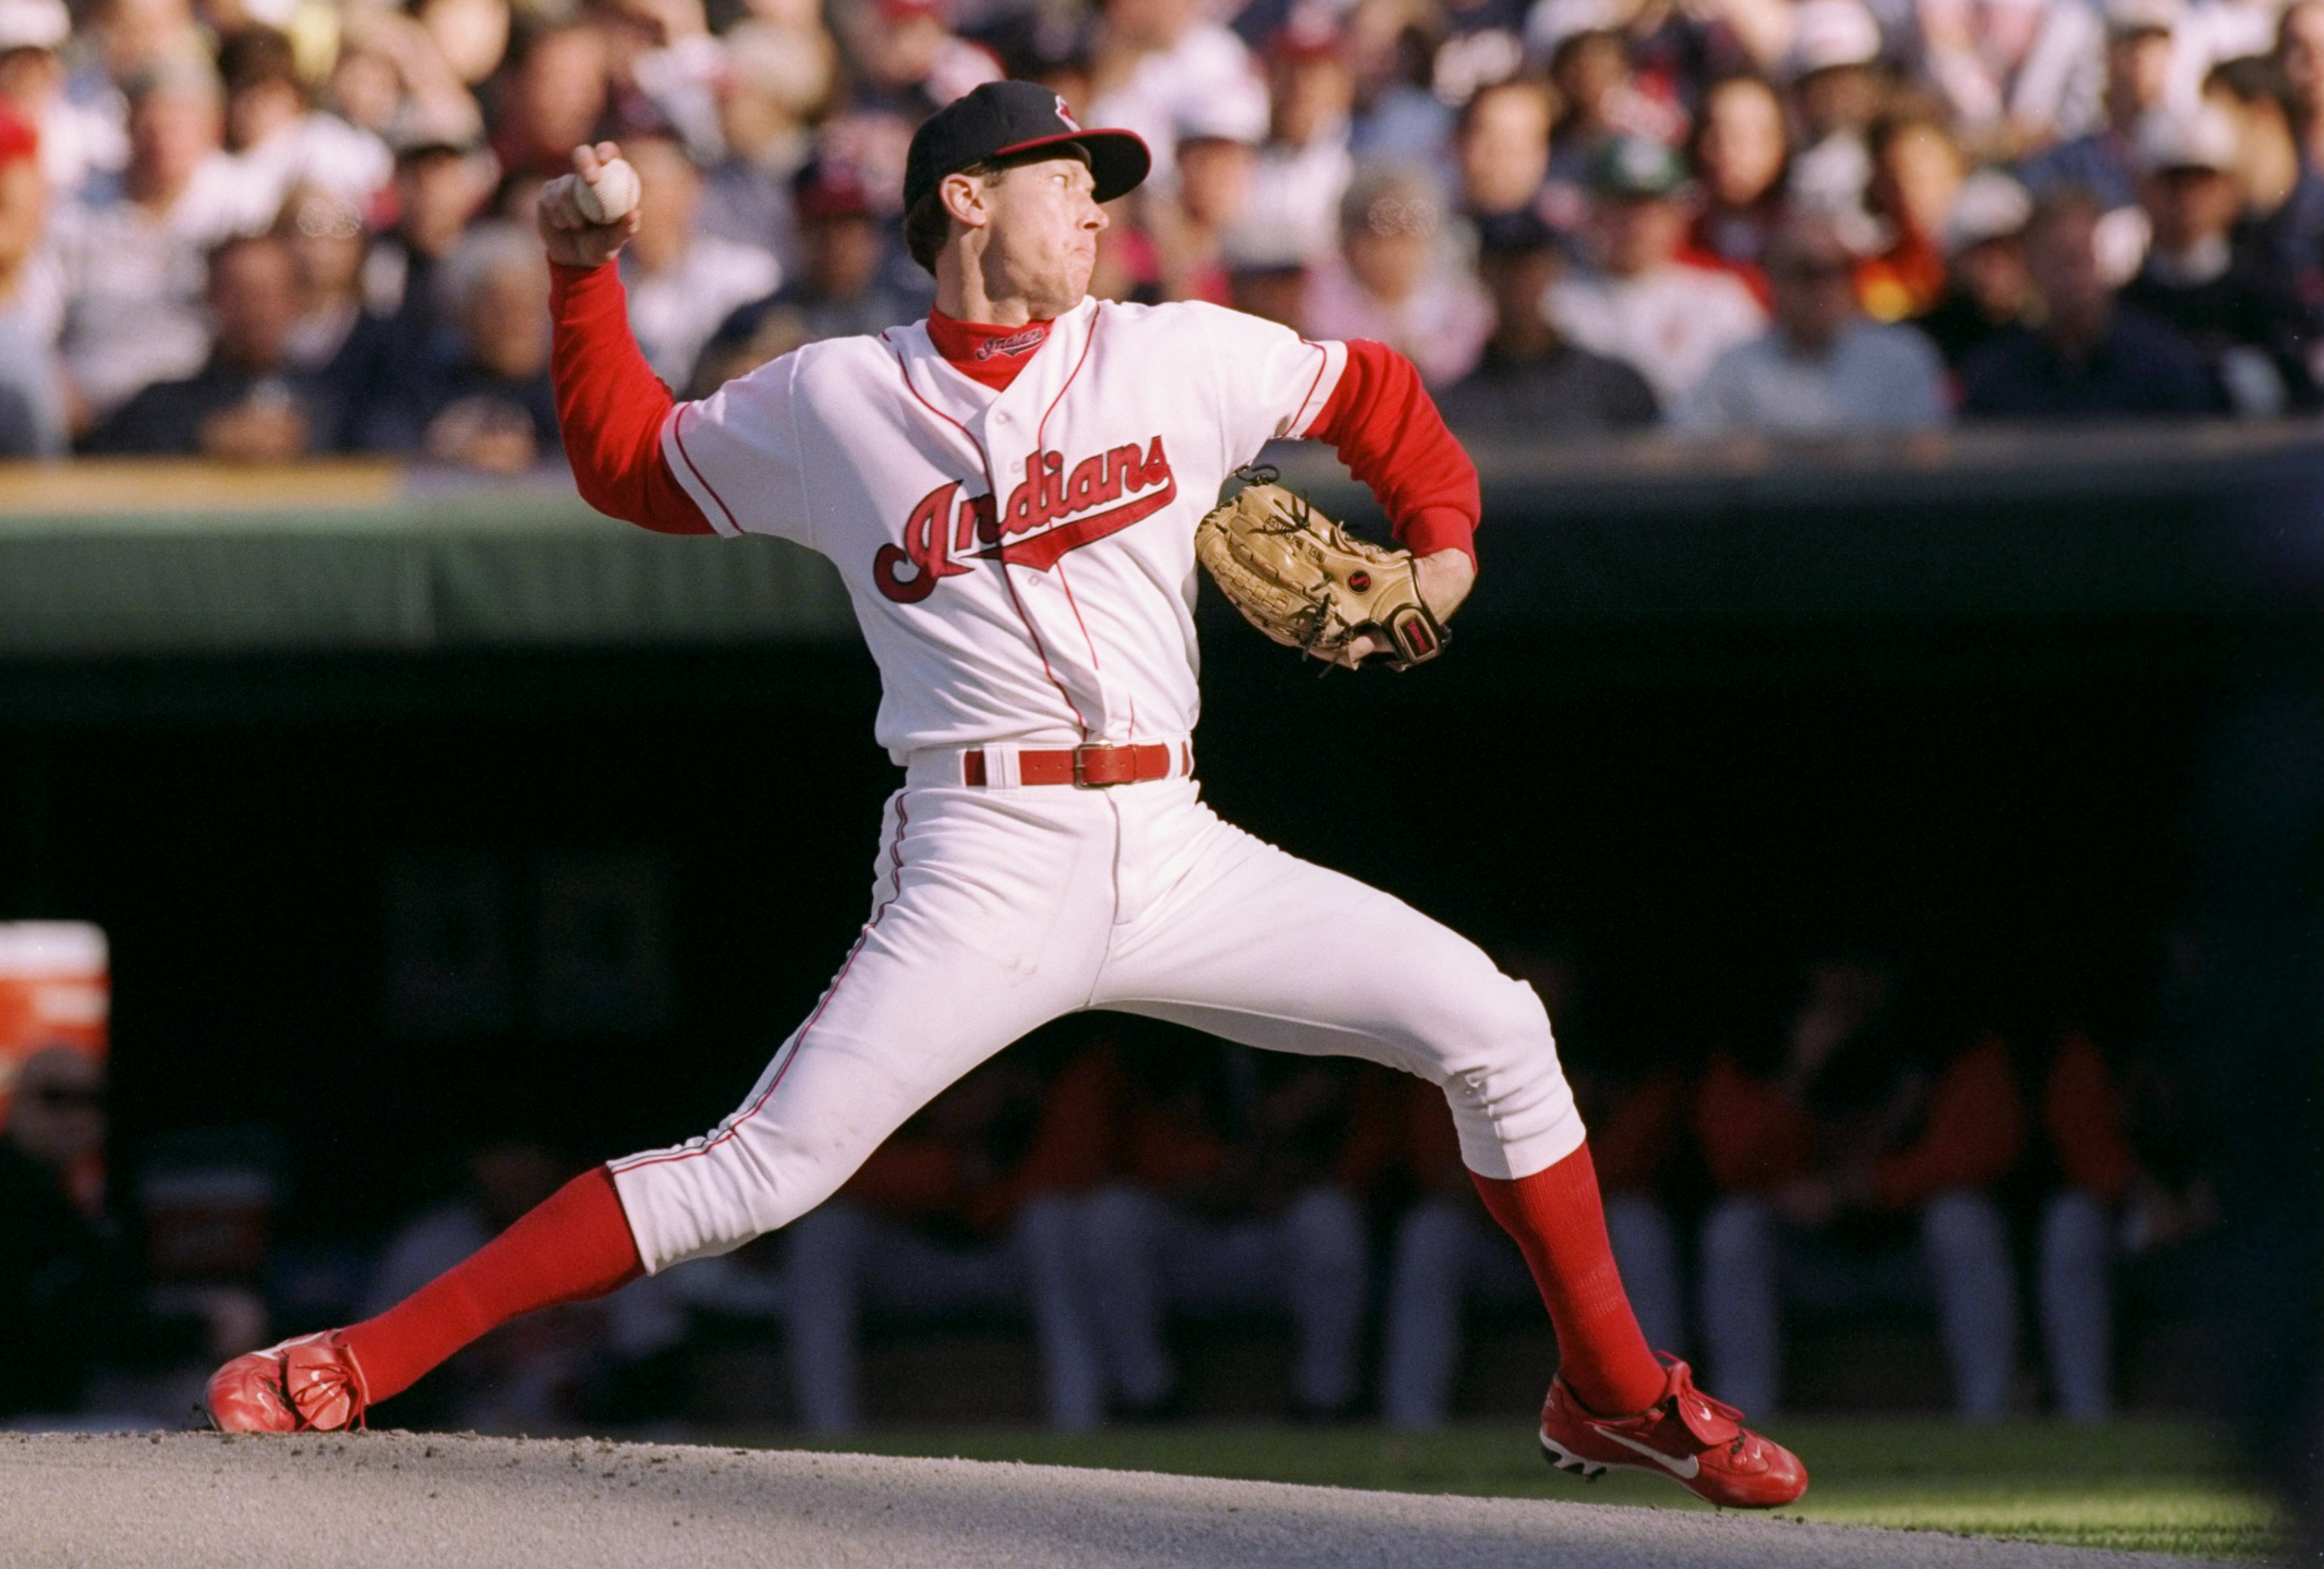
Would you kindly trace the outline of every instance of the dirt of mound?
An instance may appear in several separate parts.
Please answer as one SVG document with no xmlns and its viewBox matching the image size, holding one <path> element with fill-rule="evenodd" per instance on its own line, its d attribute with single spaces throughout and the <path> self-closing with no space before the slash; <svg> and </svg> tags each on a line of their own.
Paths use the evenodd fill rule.
<svg viewBox="0 0 2324 1569">
<path fill-rule="evenodd" d="M 687 1446 L 383 1434 L 231 1438 L 209 1434 L 95 1435 L 0 1434 L 0 1564 L 87 1569 L 534 1569 L 974 1565 L 1027 1569 L 1245 1564 L 1423 1569 L 1552 1563 L 1568 1569 L 1897 1569 L 1908 1565 L 2043 1569 L 2159 1569 L 2178 1560 L 2039 1547 L 1929 1534 L 1821 1527 L 1765 1518 L 1540 1501 L 1428 1496 L 950 1460 L 918 1460 Z"/>
</svg>

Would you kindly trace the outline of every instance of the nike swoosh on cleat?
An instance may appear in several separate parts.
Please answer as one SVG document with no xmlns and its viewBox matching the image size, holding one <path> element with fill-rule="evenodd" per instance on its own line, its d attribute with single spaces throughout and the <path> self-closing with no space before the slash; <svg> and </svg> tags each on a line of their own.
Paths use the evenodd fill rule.
<svg viewBox="0 0 2324 1569">
<path fill-rule="evenodd" d="M 1680 1479 L 1690 1480 L 1696 1478 L 1700 1471 L 1700 1460 L 1692 1455 L 1674 1458 L 1641 1443 L 1600 1426 L 1593 1430 L 1600 1436 L 1620 1444 L 1652 1460 Z"/>
</svg>

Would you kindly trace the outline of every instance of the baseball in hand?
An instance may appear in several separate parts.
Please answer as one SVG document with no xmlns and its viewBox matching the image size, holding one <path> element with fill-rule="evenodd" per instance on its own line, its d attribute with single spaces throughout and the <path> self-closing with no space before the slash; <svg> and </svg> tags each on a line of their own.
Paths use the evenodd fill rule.
<svg viewBox="0 0 2324 1569">
<path fill-rule="evenodd" d="M 593 224 L 602 225 L 618 221 L 636 206 L 641 194 L 641 182 L 634 168 L 625 159 L 616 158 L 602 164 L 594 180 L 576 179 L 574 190 L 575 200 L 583 216 Z"/>
</svg>

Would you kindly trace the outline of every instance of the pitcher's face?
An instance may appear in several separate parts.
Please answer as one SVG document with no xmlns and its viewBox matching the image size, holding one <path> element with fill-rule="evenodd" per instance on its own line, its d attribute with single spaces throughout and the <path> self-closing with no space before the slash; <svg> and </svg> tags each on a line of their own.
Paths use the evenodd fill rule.
<svg viewBox="0 0 2324 1569">
<path fill-rule="evenodd" d="M 1052 318 L 1072 309 L 1085 296 L 1096 254 L 1097 236 L 1108 225 L 1108 217 L 1094 198 L 1093 174 L 1083 159 L 1068 154 L 1011 167 L 984 188 L 991 236 L 982 259 L 990 297 L 1020 296 L 1031 302 L 1036 318 Z"/>
</svg>

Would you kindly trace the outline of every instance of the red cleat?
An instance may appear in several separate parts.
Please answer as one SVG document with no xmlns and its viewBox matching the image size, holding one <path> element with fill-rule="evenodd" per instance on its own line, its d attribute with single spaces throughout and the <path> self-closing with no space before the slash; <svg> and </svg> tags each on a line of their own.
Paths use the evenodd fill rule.
<svg viewBox="0 0 2324 1569">
<path fill-rule="evenodd" d="M 1668 1379 L 1663 1395 L 1645 1411 L 1613 1420 L 1596 1417 L 1581 1406 L 1561 1377 L 1553 1380 L 1543 1412 L 1538 1439 L 1545 1458 L 1556 1468 L 1592 1480 L 1610 1469 L 1639 1470 L 1666 1475 L 1701 1498 L 1721 1507 L 1763 1509 L 1788 1504 L 1803 1495 L 1809 1482 L 1806 1469 L 1796 1454 L 1741 1425 L 1742 1413 L 1698 1392 L 1686 1362 L 1665 1357 Z"/>
<path fill-rule="evenodd" d="M 369 1399 L 360 1368 L 332 1330 L 286 1340 L 277 1345 L 230 1360 L 215 1373 L 208 1385 L 207 1404 L 213 1425 L 223 1432 L 290 1433 L 341 1430 L 362 1424 Z"/>
</svg>

